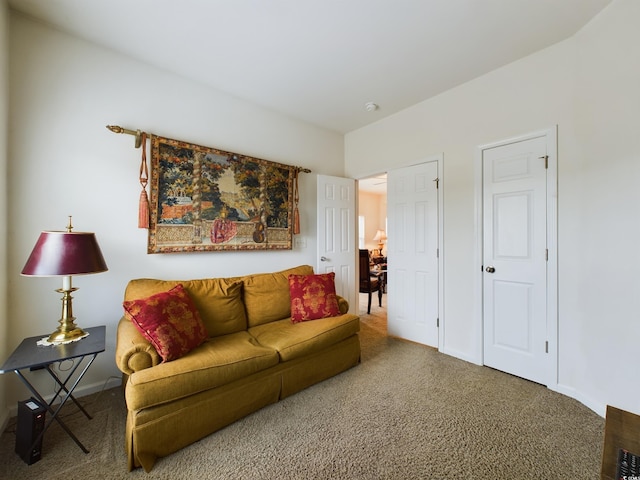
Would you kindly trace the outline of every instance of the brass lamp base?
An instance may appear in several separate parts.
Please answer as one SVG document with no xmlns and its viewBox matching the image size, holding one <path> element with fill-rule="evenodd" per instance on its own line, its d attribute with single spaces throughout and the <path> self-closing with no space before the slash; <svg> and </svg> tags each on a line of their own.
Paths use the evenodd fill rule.
<svg viewBox="0 0 640 480">
<path fill-rule="evenodd" d="M 80 328 L 73 325 L 74 328 L 70 330 L 62 330 L 59 328 L 48 337 L 47 341 L 50 343 L 65 343 L 79 339 L 86 335 L 86 332 Z"/>
<path fill-rule="evenodd" d="M 65 343 L 80 339 L 87 333 L 75 324 L 75 318 L 72 313 L 72 298 L 71 293 L 78 288 L 71 288 L 69 289 L 57 289 L 56 291 L 63 294 L 62 301 L 62 314 L 59 322 L 60 326 L 48 337 L 47 341 L 51 343 Z"/>
</svg>

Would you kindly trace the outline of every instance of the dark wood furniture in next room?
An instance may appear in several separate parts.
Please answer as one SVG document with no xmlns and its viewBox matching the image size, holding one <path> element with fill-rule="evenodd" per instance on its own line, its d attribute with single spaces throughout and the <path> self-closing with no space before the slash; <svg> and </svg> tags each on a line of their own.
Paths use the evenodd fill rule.
<svg viewBox="0 0 640 480">
<path fill-rule="evenodd" d="M 378 292 L 379 306 L 382 307 L 382 282 L 379 276 L 371 274 L 369 250 L 365 249 L 359 249 L 359 293 L 368 293 L 368 302 L 367 313 L 370 314 L 371 308 L 372 296 L 373 292 Z"/>
</svg>

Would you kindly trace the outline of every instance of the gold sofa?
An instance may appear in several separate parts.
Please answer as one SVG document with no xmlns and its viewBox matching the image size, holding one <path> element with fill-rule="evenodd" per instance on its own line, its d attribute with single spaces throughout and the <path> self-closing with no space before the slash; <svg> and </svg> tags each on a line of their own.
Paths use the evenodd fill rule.
<svg viewBox="0 0 640 480">
<path fill-rule="evenodd" d="M 338 297 L 340 316 L 298 323 L 291 323 L 288 274 L 305 275 L 313 273 L 313 267 L 305 265 L 278 272 L 249 275 L 241 277 L 172 281 L 149 279 L 130 280 L 125 292 L 125 300 L 139 299 L 170 289 L 180 282 L 195 304 L 209 335 L 205 342 L 181 358 L 164 363 L 154 348 L 141 334 L 129 319 L 123 317 L 117 327 L 116 362 L 123 375 L 127 408 L 126 441 L 129 471 L 141 465 L 148 473 L 158 458 L 168 455 L 265 406 L 357 365 L 360 361 L 359 316 L 348 313 L 348 302 Z"/>
</svg>

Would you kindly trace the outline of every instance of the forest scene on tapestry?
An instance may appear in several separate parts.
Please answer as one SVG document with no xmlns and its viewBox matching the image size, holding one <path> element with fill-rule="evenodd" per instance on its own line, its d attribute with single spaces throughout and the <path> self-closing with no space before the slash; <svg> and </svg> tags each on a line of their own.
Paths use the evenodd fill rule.
<svg viewBox="0 0 640 480">
<path fill-rule="evenodd" d="M 151 140 L 151 212 L 148 248 L 148 253 L 159 253 L 201 251 L 292 249 L 292 217 L 293 207 L 292 192 L 295 167 L 234 153 L 155 136 Z"/>
</svg>

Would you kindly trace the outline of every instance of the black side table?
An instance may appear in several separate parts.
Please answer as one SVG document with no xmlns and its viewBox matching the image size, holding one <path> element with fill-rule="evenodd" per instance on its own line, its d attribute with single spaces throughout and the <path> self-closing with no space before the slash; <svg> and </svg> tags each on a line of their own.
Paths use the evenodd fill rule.
<svg viewBox="0 0 640 480">
<path fill-rule="evenodd" d="M 0 375 L 11 371 L 15 372 L 43 407 L 47 409 L 51 416 L 38 436 L 33 442 L 31 449 L 38 443 L 55 419 L 66 432 L 85 453 L 89 452 L 58 415 L 66 402 L 70 399 L 76 404 L 88 419 L 92 418 L 74 397 L 73 392 L 99 353 L 105 351 L 105 326 L 84 329 L 90 335 L 80 340 L 66 344 L 46 346 L 38 346 L 37 342 L 48 335 L 43 335 L 27 338 L 18 346 L 0 369 Z M 52 400 L 48 403 L 23 374 L 22 370 L 32 370 L 45 368 L 58 385 Z M 51 367 L 53 363 L 79 358 L 64 380 L 60 378 Z M 86 357 L 88 360 L 79 375 L 70 387 L 66 385 L 83 362 Z M 60 395 L 61 400 L 55 411 L 52 405 Z M 64 391 L 64 395 L 60 394 Z"/>
</svg>

